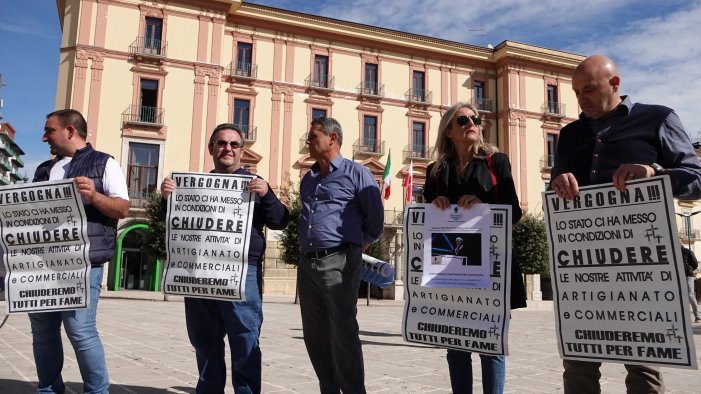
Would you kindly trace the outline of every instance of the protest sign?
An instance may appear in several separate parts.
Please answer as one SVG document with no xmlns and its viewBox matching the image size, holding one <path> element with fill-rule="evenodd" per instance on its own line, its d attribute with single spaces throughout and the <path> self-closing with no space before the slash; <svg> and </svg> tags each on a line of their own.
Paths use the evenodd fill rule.
<svg viewBox="0 0 701 394">
<path fill-rule="evenodd" d="M 482 288 L 447 288 L 425 287 L 420 284 L 424 266 L 425 225 L 429 204 L 412 204 L 406 208 L 404 220 L 404 259 L 405 306 L 403 318 L 402 330 L 405 341 L 433 345 L 441 347 L 493 355 L 508 355 L 508 340 L 507 335 L 509 326 L 511 274 L 511 206 L 501 205 L 487 205 L 492 208 L 488 214 L 491 234 L 488 238 L 490 287 Z"/>
<path fill-rule="evenodd" d="M 224 300 L 245 301 L 245 280 L 247 269 L 247 259 L 254 205 L 253 194 L 247 191 L 247 185 L 253 177 L 248 175 L 187 173 L 173 173 L 172 177 L 176 184 L 176 189 L 169 197 L 166 221 L 167 264 L 162 287 L 164 294 L 179 295 L 200 298 Z"/>
<path fill-rule="evenodd" d="M 686 281 L 681 260 L 681 250 L 674 216 L 672 194 L 668 177 L 656 177 L 643 180 L 630 181 L 623 192 L 617 190 L 610 184 L 582 187 L 574 200 L 569 201 L 559 198 L 552 190 L 542 193 L 550 252 L 550 265 L 554 291 L 558 346 L 562 358 L 598 362 L 604 361 L 686 368 L 696 368 L 696 359 L 686 297 Z"/>
<path fill-rule="evenodd" d="M 0 233 L 3 260 L 6 270 L 6 299 L 8 313 L 60 311 L 87 308 L 89 304 L 89 242 L 87 236 L 85 213 L 81 198 L 72 179 L 5 186 L 0 188 Z"/>
</svg>

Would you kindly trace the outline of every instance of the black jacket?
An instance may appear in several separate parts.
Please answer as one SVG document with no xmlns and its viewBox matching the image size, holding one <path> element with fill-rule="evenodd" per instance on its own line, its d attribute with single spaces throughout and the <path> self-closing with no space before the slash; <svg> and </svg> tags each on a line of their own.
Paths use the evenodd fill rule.
<svg viewBox="0 0 701 394">
<path fill-rule="evenodd" d="M 486 157 L 486 153 L 483 149 L 473 159 L 467 167 L 465 176 L 461 177 L 452 162 L 446 163 L 436 178 L 432 177 L 432 170 L 436 163 L 431 163 L 427 169 L 427 175 L 423 193 L 426 204 L 430 203 L 439 196 L 446 196 L 452 204 L 456 204 L 462 195 L 476 195 L 483 203 L 512 205 L 512 224 L 518 222 L 522 216 L 522 212 L 511 173 L 511 169 L 508 157 L 502 153 L 495 153 L 491 155 L 492 164 L 497 185 L 493 184 L 491 175 Z M 512 252 L 511 289 L 511 309 L 526 307 L 526 293 L 522 275 L 518 262 Z"/>
<path fill-rule="evenodd" d="M 698 267 L 698 262 L 693 252 L 689 249 L 682 246 L 682 256 L 684 265 L 685 273 L 687 277 L 694 277 L 693 273 Z"/>
</svg>

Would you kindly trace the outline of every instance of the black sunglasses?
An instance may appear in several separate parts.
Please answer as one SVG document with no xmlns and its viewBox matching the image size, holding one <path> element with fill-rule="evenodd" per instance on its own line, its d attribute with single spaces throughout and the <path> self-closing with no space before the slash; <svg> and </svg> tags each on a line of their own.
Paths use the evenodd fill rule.
<svg viewBox="0 0 701 394">
<path fill-rule="evenodd" d="M 477 115 L 465 116 L 467 115 L 461 115 L 456 118 L 456 121 L 458 125 L 463 126 L 467 124 L 468 123 L 468 119 L 471 119 L 474 124 L 477 125 L 481 125 L 482 121 L 481 117 Z"/>
<path fill-rule="evenodd" d="M 241 143 L 237 141 L 232 141 L 218 140 L 215 142 L 218 147 L 223 148 L 227 146 L 228 145 L 233 149 L 237 149 L 241 147 L 242 145 Z"/>
</svg>

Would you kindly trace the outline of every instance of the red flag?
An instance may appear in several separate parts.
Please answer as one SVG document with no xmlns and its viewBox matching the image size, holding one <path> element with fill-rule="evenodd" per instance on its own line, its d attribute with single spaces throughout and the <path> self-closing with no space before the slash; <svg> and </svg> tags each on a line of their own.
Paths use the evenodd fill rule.
<svg viewBox="0 0 701 394">
<path fill-rule="evenodd" d="M 412 200 L 413 194 L 412 196 L 413 188 L 413 161 L 410 161 L 409 171 L 408 172 L 405 177 L 403 186 L 407 189 L 406 198 L 406 202 L 410 203 Z"/>
</svg>

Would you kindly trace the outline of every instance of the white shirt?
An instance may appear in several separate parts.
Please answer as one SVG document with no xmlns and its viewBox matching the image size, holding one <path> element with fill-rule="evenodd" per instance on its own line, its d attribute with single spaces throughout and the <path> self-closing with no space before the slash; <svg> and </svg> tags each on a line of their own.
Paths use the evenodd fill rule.
<svg viewBox="0 0 701 394">
<path fill-rule="evenodd" d="M 116 160 L 110 157 L 106 164 L 102 180 L 103 184 L 104 192 L 103 194 L 109 197 L 117 197 L 129 201 L 129 194 L 124 175 Z M 65 157 L 60 160 L 51 168 L 49 180 L 54 180 L 65 179 L 73 157 Z"/>
</svg>

